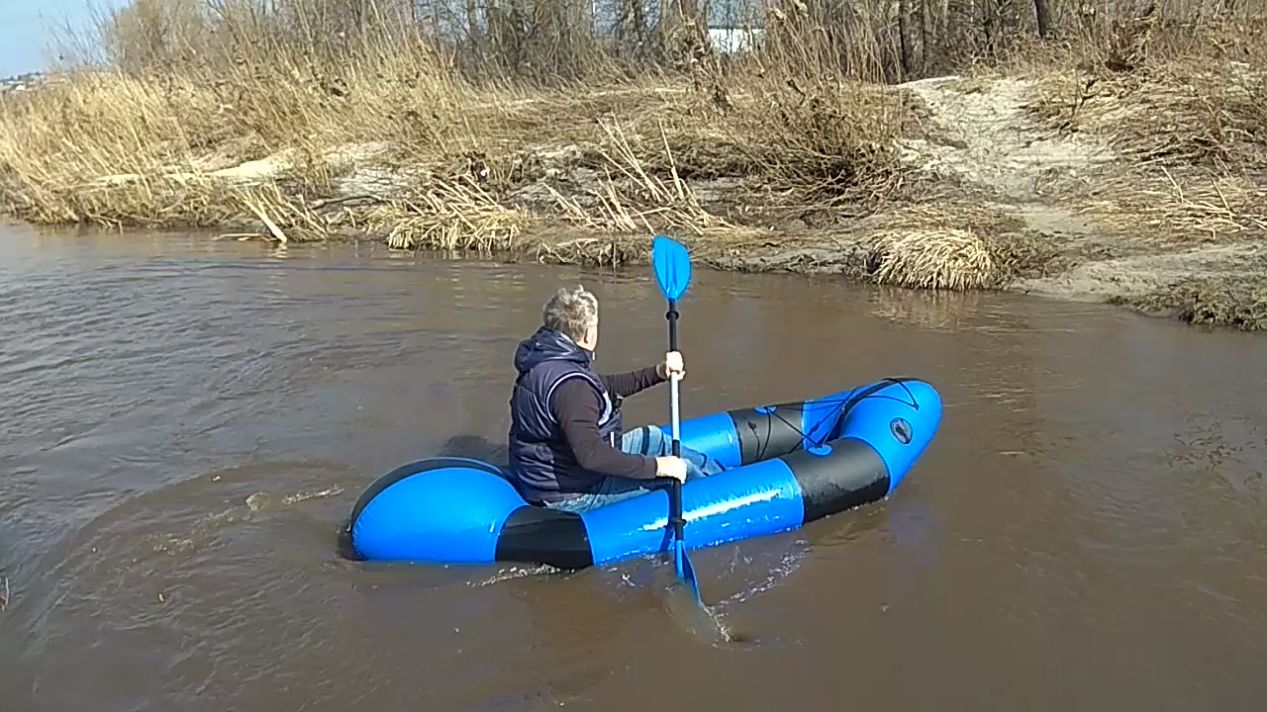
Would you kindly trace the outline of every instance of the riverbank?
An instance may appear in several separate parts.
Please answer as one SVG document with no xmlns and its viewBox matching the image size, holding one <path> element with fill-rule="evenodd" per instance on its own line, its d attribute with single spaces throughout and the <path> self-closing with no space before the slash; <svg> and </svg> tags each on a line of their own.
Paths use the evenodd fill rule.
<svg viewBox="0 0 1267 712">
<path fill-rule="evenodd" d="M 975 70 L 886 85 L 805 71 L 738 68 L 709 59 L 676 76 L 535 89 L 477 86 L 461 79 L 430 49 L 358 55 L 337 68 L 278 62 L 248 66 L 213 81 L 197 73 L 110 70 L 85 73 L 36 93 L 0 100 L 0 209 L 21 219 L 44 224 L 85 223 L 109 227 L 213 227 L 229 235 L 289 243 L 335 239 L 378 239 L 393 247 L 504 252 L 550 262 L 618 265 L 645 262 L 649 234 L 667 232 L 687 242 L 702 263 L 721 269 L 821 273 L 912 288 L 1009 290 L 1118 303 L 1191 321 L 1254 330 L 1267 328 L 1267 64 L 1248 51 L 1244 61 L 1193 54 L 1125 62 L 1118 51 L 1095 58 L 1043 45 Z"/>
</svg>

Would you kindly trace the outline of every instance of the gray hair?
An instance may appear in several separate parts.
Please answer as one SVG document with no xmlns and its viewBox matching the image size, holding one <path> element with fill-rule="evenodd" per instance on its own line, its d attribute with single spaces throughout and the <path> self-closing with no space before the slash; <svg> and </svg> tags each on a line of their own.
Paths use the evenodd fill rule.
<svg viewBox="0 0 1267 712">
<path fill-rule="evenodd" d="M 582 339 L 589 328 L 597 325 L 598 315 L 598 302 L 596 297 L 579 285 L 572 289 L 560 288 L 543 307 L 543 327 L 558 331 L 575 341 Z"/>
</svg>

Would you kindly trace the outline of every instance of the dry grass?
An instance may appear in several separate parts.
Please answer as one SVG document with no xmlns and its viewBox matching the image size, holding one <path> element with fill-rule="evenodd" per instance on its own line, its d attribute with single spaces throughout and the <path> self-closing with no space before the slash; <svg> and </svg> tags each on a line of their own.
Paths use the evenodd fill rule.
<svg viewBox="0 0 1267 712">
<path fill-rule="evenodd" d="M 925 203 L 900 206 L 894 210 L 881 213 L 868 220 L 866 224 L 873 225 L 881 229 L 896 230 L 906 229 L 925 230 L 943 228 L 953 228 L 981 234 L 998 234 L 1022 230 L 1025 225 L 1024 221 L 1005 209 L 1004 205 L 961 196 L 947 196 Z"/>
<path fill-rule="evenodd" d="M 0 180 L 5 211 L 36 222 L 82 222 L 114 227 L 236 224 L 251 221 L 273 239 L 309 239 L 357 223 L 385 229 L 393 246 L 506 244 L 531 220 L 523 208 L 504 207 L 508 194 L 543 177 L 538 157 L 563 142 L 595 146 L 577 165 L 600 174 L 580 186 L 544 185 L 555 198 L 550 206 L 533 206 L 534 218 L 554 218 L 610 233 L 683 231 L 700 236 L 740 229 L 704 207 L 685 180 L 714 171 L 709 161 L 724 154 L 733 173 L 757 178 L 753 189 L 773 202 L 874 205 L 899 183 L 892 147 L 894 107 L 884 102 L 885 92 L 844 84 L 839 78 L 818 82 L 809 94 L 784 74 L 764 79 L 745 73 L 724 79 L 746 93 L 732 104 L 719 69 L 704 93 L 694 79 L 642 78 L 593 88 L 517 86 L 500 74 L 478 86 L 447 62 L 434 44 L 391 25 L 375 26 L 336 51 L 274 34 L 311 28 L 261 27 L 231 14 L 222 20 L 238 51 L 230 60 L 205 41 L 207 17 L 183 15 L 198 2 L 186 2 L 176 17 L 164 15 L 163 0 L 155 0 L 122 16 L 133 34 L 111 29 L 120 67 L 80 75 L 19 102 L 0 104 Z M 374 190 L 376 211 L 349 206 L 334 227 L 308 206 L 337 200 L 367 169 L 410 174 L 397 183 L 413 184 L 416 171 L 440 177 L 409 198 Z M 343 146 L 386 145 L 390 155 L 361 160 L 336 156 Z M 169 49 L 183 45 L 205 48 L 206 59 L 190 59 Z M 156 12 L 180 34 L 168 38 L 146 14 Z M 256 36 L 258 47 L 239 40 Z M 478 186 L 461 182 L 478 175 Z"/>
<path fill-rule="evenodd" d="M 580 237 L 552 242 L 539 241 L 534 247 L 533 255 L 538 261 L 560 264 L 568 264 L 595 267 L 609 266 L 616 267 L 634 264 L 645 264 L 649 259 L 649 252 L 645 238 L 636 238 L 625 235 L 612 235 L 601 238 Z"/>
<path fill-rule="evenodd" d="M 789 77 L 783 86 L 763 85 L 753 104 L 738 118 L 734 133 L 747 139 L 740 153 L 749 157 L 755 174 L 765 177 L 771 190 L 819 207 L 850 208 L 864 211 L 874 210 L 901 187 L 904 171 L 900 168 L 894 140 L 905 129 L 910 113 L 904 96 L 881 87 L 848 82 L 799 82 Z"/>
<path fill-rule="evenodd" d="M 1082 73 L 1067 71 L 1051 74 L 1039 82 L 1034 108 L 1056 130 L 1083 131 L 1105 137 L 1119 154 L 1141 163 L 1159 163 L 1167 165 L 1201 165 L 1218 168 L 1267 169 L 1267 64 L 1260 66 L 1202 60 L 1182 60 L 1149 67 L 1137 73 Z"/>
<path fill-rule="evenodd" d="M 1260 278 L 1256 279 L 1221 277 L 1195 279 L 1183 283 L 1171 289 L 1147 295 L 1141 298 L 1115 299 L 1115 303 L 1129 305 L 1146 312 L 1171 315 L 1188 323 L 1207 326 L 1230 327 L 1245 331 L 1267 331 L 1267 282 Z"/>
<path fill-rule="evenodd" d="M 1267 234 L 1267 45 L 1246 29 L 1267 22 L 1267 3 L 1256 1 L 1207 8 L 1204 13 L 1182 2 L 1158 3 L 1156 11 L 1133 18 L 1117 18 L 1099 33 L 1097 42 L 1084 42 L 1068 49 L 1058 65 L 1064 69 L 1039 73 L 1031 108 L 1051 131 L 1084 132 L 1106 141 L 1125 161 L 1111 166 L 1088 183 L 1064 196 L 1064 202 L 1091 217 L 1107 232 L 1151 249 L 1168 249 L 1198 242 L 1250 239 Z"/>
<path fill-rule="evenodd" d="M 960 290 L 989 288 L 997 285 L 1002 272 L 985 240 L 971 232 L 954 229 L 927 230 L 908 229 L 897 231 L 882 231 L 870 237 L 872 277 L 877 283 L 924 289 L 943 290 Z"/>
<path fill-rule="evenodd" d="M 202 224 L 219 221 L 233 186 L 285 178 L 289 193 L 302 193 L 313 199 L 328 197 L 333 178 L 356 167 L 356 156 L 338 156 L 339 147 L 370 141 L 394 146 L 399 159 L 424 156 L 433 164 L 478 149 L 481 142 L 495 140 L 498 115 L 480 93 L 460 83 L 429 44 L 392 35 L 366 37 L 362 44 L 338 59 L 319 63 L 308 57 L 269 56 L 266 43 L 227 67 L 214 64 L 83 71 L 47 89 L 0 101 L 0 175 L 8 211 L 37 222 L 90 222 L 108 225 Z M 286 155 L 282 171 L 216 175 L 216 171 L 246 160 Z"/>
<path fill-rule="evenodd" d="M 1088 188 L 1068 197 L 1105 229 L 1147 243 L 1163 245 L 1206 240 L 1237 239 L 1267 233 L 1267 64 L 1219 63 L 1196 58 L 1149 64 L 1135 72 L 1094 74 L 1067 72 L 1051 75 L 1038 84 L 1034 107 L 1052 129 L 1060 131 L 1083 131 L 1105 139 L 1130 163 L 1110 167 L 1114 174 L 1103 176 Z"/>
<path fill-rule="evenodd" d="M 699 18 L 678 15 L 658 24 L 625 6 L 615 35 L 600 35 L 580 4 L 520 3 L 485 0 L 483 27 L 453 27 L 445 12 L 420 18 L 404 0 L 279 0 L 265 4 L 193 0 L 136 0 L 104 27 L 109 66 L 19 98 L 0 98 L 0 209 L 37 222 L 84 222 L 110 226 L 231 226 L 286 243 L 346 234 L 378 234 L 395 249 L 530 250 L 542 259 L 612 265 L 644 259 L 646 233 L 681 232 L 701 254 L 729 254 L 774 239 L 790 251 L 808 225 L 863 224 L 869 275 L 878 282 L 936 289 L 994 288 L 1018 274 L 1042 271 L 1054 258 L 1050 245 L 1023 239 L 1021 227 L 996 208 L 961 198 L 925 203 L 923 178 L 898 160 L 895 144 L 919 119 L 907 96 L 878 83 L 981 68 L 1042 71 L 1033 111 L 1054 131 L 1086 131 L 1106 138 L 1131 166 L 1069 198 L 1121 236 L 1136 232 L 1152 242 L 1254 236 L 1267 229 L 1267 46 L 1245 31 L 1264 16 L 1267 0 L 1251 0 L 1212 11 L 1187 0 L 1160 0 L 1149 16 L 1081 14 L 1065 3 L 1051 19 L 1058 40 L 1037 42 L 1032 17 L 1017 3 L 903 3 L 921 11 L 898 17 L 892 1 L 769 4 L 764 45 L 748 56 L 720 57 L 701 40 Z M 559 225 L 578 234 L 542 242 L 525 236 Z M 805 260 L 860 262 L 816 249 Z"/>
<path fill-rule="evenodd" d="M 1258 238 L 1267 233 L 1267 181 L 1255 180 L 1242 173 L 1205 171 L 1176 174 L 1159 166 L 1105 181 L 1089 192 L 1081 210 L 1093 216 L 1102 228 L 1131 237 L 1135 242 L 1160 246 L 1189 244 L 1197 242 Z"/>
<path fill-rule="evenodd" d="M 1024 220 L 1007 211 L 1004 206 L 963 198 L 948 198 L 918 205 L 903 205 L 864 221 L 862 228 L 870 231 L 866 239 L 868 271 L 872 279 L 880 283 L 923 288 L 957 290 L 998 288 L 1014 277 L 1042 275 L 1060 257 L 1059 252 L 1050 240 L 1040 239 L 1029 231 Z"/>
<path fill-rule="evenodd" d="M 615 120 L 603 120 L 601 124 L 607 150 L 600 148 L 596 153 L 602 158 L 605 175 L 599 183 L 585 191 L 594 207 L 587 211 L 577 198 L 565 196 L 551 188 L 551 193 L 565 218 L 592 230 L 631 233 L 643 232 L 652 233 L 665 226 L 684 227 L 698 235 L 709 229 L 726 225 L 723 221 L 702 208 L 694 192 L 679 175 L 663 126 L 659 128 L 663 149 L 658 158 L 667 168 L 665 178 L 657 175 L 641 160 L 621 125 Z"/>
<path fill-rule="evenodd" d="M 599 121 L 603 134 L 601 144 L 593 150 L 601 171 L 589 185 L 580 187 L 571 196 L 549 187 L 560 218 L 574 225 L 596 232 L 624 235 L 656 234 L 668 231 L 683 233 L 688 237 L 708 237 L 714 239 L 739 240 L 753 232 L 751 228 L 736 224 L 714 213 L 704 206 L 695 191 L 684 178 L 672 145 L 692 146 L 693 135 L 680 133 L 669 134 L 670 129 L 663 121 L 656 124 L 654 138 L 643 134 L 630 135 L 620 123 L 612 118 Z M 699 166 L 691 166 L 687 169 L 696 173 Z"/>
<path fill-rule="evenodd" d="M 386 243 L 394 249 L 409 249 L 474 250 L 485 254 L 513 249 L 517 237 L 535 220 L 532 215 L 502 205 L 470 178 L 452 181 L 434 180 L 409 192 L 406 196 L 393 199 L 368 211 L 364 218 L 367 226 L 372 232 L 386 232 Z"/>
</svg>

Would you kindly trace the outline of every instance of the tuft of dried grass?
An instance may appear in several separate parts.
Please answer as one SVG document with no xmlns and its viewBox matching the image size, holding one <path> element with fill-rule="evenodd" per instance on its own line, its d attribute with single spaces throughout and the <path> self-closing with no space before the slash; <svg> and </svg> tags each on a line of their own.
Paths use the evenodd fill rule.
<svg viewBox="0 0 1267 712">
<path fill-rule="evenodd" d="M 539 262 L 597 267 L 607 266 L 614 267 L 647 262 L 649 258 L 646 238 L 613 235 L 602 238 L 585 237 L 563 240 L 552 244 L 544 241 L 538 243 L 534 252 L 535 257 Z"/>
<path fill-rule="evenodd" d="M 877 283 L 924 289 L 951 290 L 985 289 L 997 286 L 1002 276 L 1002 271 L 985 240 L 969 231 L 953 229 L 918 229 L 897 231 L 882 231 L 868 237 L 870 252 L 868 260 L 870 276 Z"/>
<path fill-rule="evenodd" d="M 1175 172 L 1160 166 L 1152 170 L 1139 169 L 1122 176 L 1105 181 L 1090 191 L 1082 212 L 1093 215 L 1101 227 L 1119 234 L 1129 235 L 1137 241 L 1161 245 L 1189 241 L 1193 239 L 1210 241 L 1260 236 L 1267 232 L 1267 181 L 1257 180 L 1243 173 L 1200 171 Z"/>
<path fill-rule="evenodd" d="M 284 244 L 292 242 L 312 242 L 326 239 L 338 230 L 340 224 L 347 215 L 343 213 L 323 213 L 318 210 L 324 201 L 309 202 L 302 193 L 284 191 L 278 184 L 270 182 L 261 184 L 234 188 L 227 204 L 237 209 L 236 222 L 241 223 L 247 220 L 247 215 L 254 217 L 263 228 L 266 237 Z"/>
<path fill-rule="evenodd" d="M 369 229 L 376 232 L 385 232 L 387 245 L 394 249 L 436 249 L 445 250 L 468 249 L 487 254 L 511 249 L 519 236 L 535 219 L 525 212 L 503 206 L 496 199 L 470 178 L 447 180 L 435 177 L 409 191 L 404 197 L 394 198 L 370 209 L 362 218 Z"/>
<path fill-rule="evenodd" d="M 965 283 L 985 286 L 972 288 L 997 288 L 1014 278 L 1040 276 L 1068 256 L 1069 248 L 1030 230 L 1027 222 L 1003 205 L 960 197 L 948 197 L 937 201 L 916 205 L 904 205 L 894 211 L 886 211 L 864 221 L 864 225 L 891 239 L 896 235 L 949 235 L 953 241 L 972 235 L 971 244 L 985 251 L 986 257 L 967 259 L 969 253 L 955 252 L 960 266 L 948 268 L 955 271 L 966 270 L 980 273 L 965 279 Z M 950 249 L 951 243 L 944 241 L 923 258 L 928 260 L 937 259 L 937 253 Z M 876 253 L 873 242 L 869 262 L 875 267 L 884 256 Z M 918 274 L 931 274 L 931 270 L 925 269 Z M 937 245 L 939 238 L 934 237 L 932 244 Z M 930 277 L 936 284 L 938 278 Z"/>
<path fill-rule="evenodd" d="M 1198 325 L 1233 328 L 1244 331 L 1267 331 L 1267 283 L 1260 279 L 1220 277 L 1188 280 L 1171 288 L 1139 297 L 1115 298 L 1111 302 L 1131 306 L 1145 312 L 1171 315 L 1185 322 Z"/>
</svg>

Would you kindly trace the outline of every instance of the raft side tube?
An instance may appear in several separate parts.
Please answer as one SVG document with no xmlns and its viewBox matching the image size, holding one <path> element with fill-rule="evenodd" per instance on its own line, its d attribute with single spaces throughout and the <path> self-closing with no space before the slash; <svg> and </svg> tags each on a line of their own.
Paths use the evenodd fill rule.
<svg viewBox="0 0 1267 712">
<path fill-rule="evenodd" d="M 785 463 L 776 459 L 690 481 L 682 487 L 683 516 L 686 521 L 683 536 L 686 547 L 694 549 L 796 528 L 802 523 L 803 509 L 798 483 Z M 594 563 L 600 565 L 665 550 L 672 543 L 667 524 L 669 501 L 666 488 L 610 504 L 582 515 L 591 537 Z"/>
<path fill-rule="evenodd" d="M 890 474 L 884 462 L 868 443 L 852 438 L 843 438 L 780 458 L 792 473 L 799 487 L 803 524 L 882 499 L 889 491 Z"/>
<path fill-rule="evenodd" d="M 842 407 L 854 391 L 845 391 L 814 400 L 781 402 L 777 404 L 730 410 L 682 421 L 680 425 L 681 439 L 684 446 L 705 453 L 729 469 L 737 468 L 788 454 L 805 447 L 806 442 L 821 444 L 835 431 Z M 665 434 L 672 432 L 670 424 L 658 424 Z"/>
<path fill-rule="evenodd" d="M 679 424 L 681 442 L 683 446 L 706 454 L 719 462 L 727 469 L 737 468 L 742 465 L 740 442 L 734 421 L 729 413 L 722 412 L 686 419 L 682 419 Z M 671 424 L 661 424 L 657 426 L 667 435 L 671 435 Z"/>
<path fill-rule="evenodd" d="M 787 531 L 819 519 L 883 499 L 890 491 L 891 475 L 883 457 L 869 443 L 851 436 L 688 483 L 683 488 L 684 543 L 690 550 Z M 582 515 L 592 538 L 593 563 L 599 565 L 667 549 L 670 542 L 667 530 L 668 492 L 657 491 L 608 505 Z"/>
<path fill-rule="evenodd" d="M 702 452 L 731 469 L 778 457 L 840 438 L 848 429 L 846 422 L 856 422 L 858 417 L 876 417 L 883 407 L 900 407 L 907 425 L 918 420 L 935 431 L 940 418 L 941 408 L 939 396 L 929 384 L 915 378 L 887 378 L 864 387 L 846 390 L 816 398 L 726 411 L 681 421 L 680 429 L 683 446 Z M 670 424 L 662 423 L 657 426 L 666 434 L 671 432 Z M 887 402 L 889 406 L 877 407 L 876 400 Z M 860 416 L 853 411 L 864 405 Z M 911 435 L 912 443 L 919 439 Z M 922 454 L 922 446 L 915 455 Z M 874 432 L 863 439 L 874 437 Z"/>
<path fill-rule="evenodd" d="M 942 401 L 936 390 L 928 383 L 915 379 L 892 379 L 857 392 L 842 416 L 839 435 L 867 442 L 883 461 L 889 474 L 888 495 L 894 492 L 933 440 L 939 428 L 942 415 Z"/>
<path fill-rule="evenodd" d="M 514 487 L 496 467 L 477 460 L 446 457 L 423 460 L 405 465 L 378 479 L 358 500 L 351 522 L 351 542 L 356 554 L 368 560 L 417 561 L 441 561 L 453 563 L 490 563 L 495 561 L 499 537 L 503 526 L 518 509 L 527 505 Z"/>
</svg>

